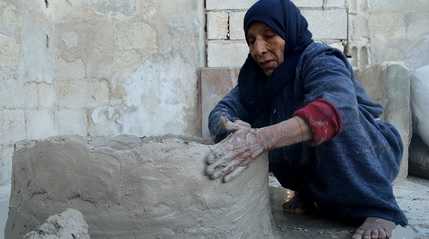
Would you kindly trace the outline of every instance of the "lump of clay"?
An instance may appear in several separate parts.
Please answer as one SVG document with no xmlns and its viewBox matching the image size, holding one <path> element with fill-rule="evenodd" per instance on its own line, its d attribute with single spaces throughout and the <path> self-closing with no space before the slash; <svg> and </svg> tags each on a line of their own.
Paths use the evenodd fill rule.
<svg viewBox="0 0 429 239">
<path fill-rule="evenodd" d="M 49 216 L 63 211 L 67 208 L 73 208 L 82 212 L 88 222 L 91 238 L 119 238 L 123 239 L 180 238 L 245 238 L 249 239 L 272 238 L 271 218 L 267 182 L 268 166 L 266 158 L 262 158 L 251 164 L 249 168 L 239 177 L 227 184 L 207 179 L 203 174 L 204 168 L 204 158 L 209 150 L 209 146 L 179 137 L 141 138 L 130 136 L 120 136 L 113 138 L 101 138 L 89 139 L 78 137 L 56 137 L 41 141 L 24 141 L 16 144 L 13 162 L 13 180 L 9 214 L 6 231 L 6 238 L 19 238 L 37 227 Z"/>
<path fill-rule="evenodd" d="M 88 226 L 84 219 L 82 214 L 78 211 L 73 209 L 67 209 L 67 210 L 57 215 L 50 216 L 45 223 L 40 226 L 37 230 L 27 233 L 24 237 L 24 239 L 78 239 L 90 239 L 88 232 Z"/>
</svg>

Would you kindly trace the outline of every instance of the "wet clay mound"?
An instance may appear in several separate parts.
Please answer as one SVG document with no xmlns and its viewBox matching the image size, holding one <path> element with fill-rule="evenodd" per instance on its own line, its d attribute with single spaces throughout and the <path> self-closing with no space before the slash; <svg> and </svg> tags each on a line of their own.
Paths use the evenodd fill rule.
<svg viewBox="0 0 429 239">
<path fill-rule="evenodd" d="M 59 213 L 68 208 L 73 208 L 81 211 L 88 223 L 91 238 L 134 238 L 190 238 L 273 238 L 268 194 L 267 177 L 268 169 L 267 160 L 257 160 L 239 177 L 227 184 L 223 184 L 219 181 L 210 181 L 203 174 L 205 156 L 210 146 L 179 137 L 141 138 L 130 136 L 120 136 L 112 138 L 102 138 L 90 139 L 78 137 L 56 137 L 41 141 L 24 141 L 17 144 L 13 161 L 13 181 L 9 215 L 6 232 L 6 238 L 21 238 L 26 233 L 34 229 L 51 215 Z"/>
</svg>

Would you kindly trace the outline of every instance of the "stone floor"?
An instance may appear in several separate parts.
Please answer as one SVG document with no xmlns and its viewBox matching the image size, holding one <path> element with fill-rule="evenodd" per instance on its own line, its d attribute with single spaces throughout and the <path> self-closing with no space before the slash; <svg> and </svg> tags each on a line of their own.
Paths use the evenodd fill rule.
<svg viewBox="0 0 429 239">
<path fill-rule="evenodd" d="M 331 221 L 322 219 L 315 216 L 306 216 L 292 215 L 283 213 L 281 206 L 285 194 L 284 190 L 276 187 L 270 187 L 273 215 L 274 219 L 279 235 L 279 239 L 293 238 L 298 239 L 333 239 L 331 238 L 342 239 L 350 238 L 355 228 Z M 398 183 L 395 187 L 395 192 L 398 202 L 409 220 L 409 225 L 405 228 L 401 227 L 397 227 L 393 234 L 393 239 L 429 239 L 429 181 L 415 178 L 409 178 L 406 180 Z"/>
<path fill-rule="evenodd" d="M 294 216 L 283 213 L 281 207 L 282 202 L 284 199 L 284 192 L 281 188 L 271 187 L 270 190 L 272 201 L 273 215 L 278 234 L 279 239 L 293 238 L 296 239 L 341 239 L 350 238 L 354 228 L 339 224 L 338 223 L 310 216 Z M 409 178 L 405 181 L 400 182 L 394 187 L 398 202 L 408 218 L 410 225 L 406 228 L 398 227 L 394 233 L 393 239 L 429 239 L 429 180 L 425 180 L 414 178 Z M 3 231 L 7 216 L 9 195 L 10 187 L 0 187 L 0 231 Z M 4 239 L 3 233 L 0 233 L 0 239 Z"/>
</svg>

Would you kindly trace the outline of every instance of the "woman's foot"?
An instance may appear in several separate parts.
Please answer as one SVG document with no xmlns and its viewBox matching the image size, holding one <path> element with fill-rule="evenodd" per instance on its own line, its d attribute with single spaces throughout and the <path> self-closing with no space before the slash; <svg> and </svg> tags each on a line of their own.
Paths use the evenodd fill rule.
<svg viewBox="0 0 429 239">
<path fill-rule="evenodd" d="M 285 202 L 282 206 L 284 211 L 291 214 L 297 214 L 301 215 L 304 214 L 308 214 L 314 211 L 315 207 L 312 204 L 304 202 L 299 196 L 299 194 L 295 192 L 293 196 Z"/>
<path fill-rule="evenodd" d="M 353 239 L 386 239 L 391 238 L 393 229 L 397 226 L 392 222 L 384 219 L 371 217 L 368 217 L 362 225 L 357 229 L 352 238 Z"/>
</svg>

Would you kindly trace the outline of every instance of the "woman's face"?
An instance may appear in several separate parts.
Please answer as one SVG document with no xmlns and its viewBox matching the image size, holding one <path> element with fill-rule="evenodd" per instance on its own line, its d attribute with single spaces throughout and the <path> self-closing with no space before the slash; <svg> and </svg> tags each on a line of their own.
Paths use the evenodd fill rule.
<svg viewBox="0 0 429 239">
<path fill-rule="evenodd" d="M 250 53 L 252 57 L 255 61 L 261 68 L 267 76 L 270 76 L 277 67 L 284 62 L 285 40 L 275 33 L 269 27 L 264 24 L 259 22 L 254 22 L 250 27 L 247 33 L 246 37 Z"/>
</svg>

